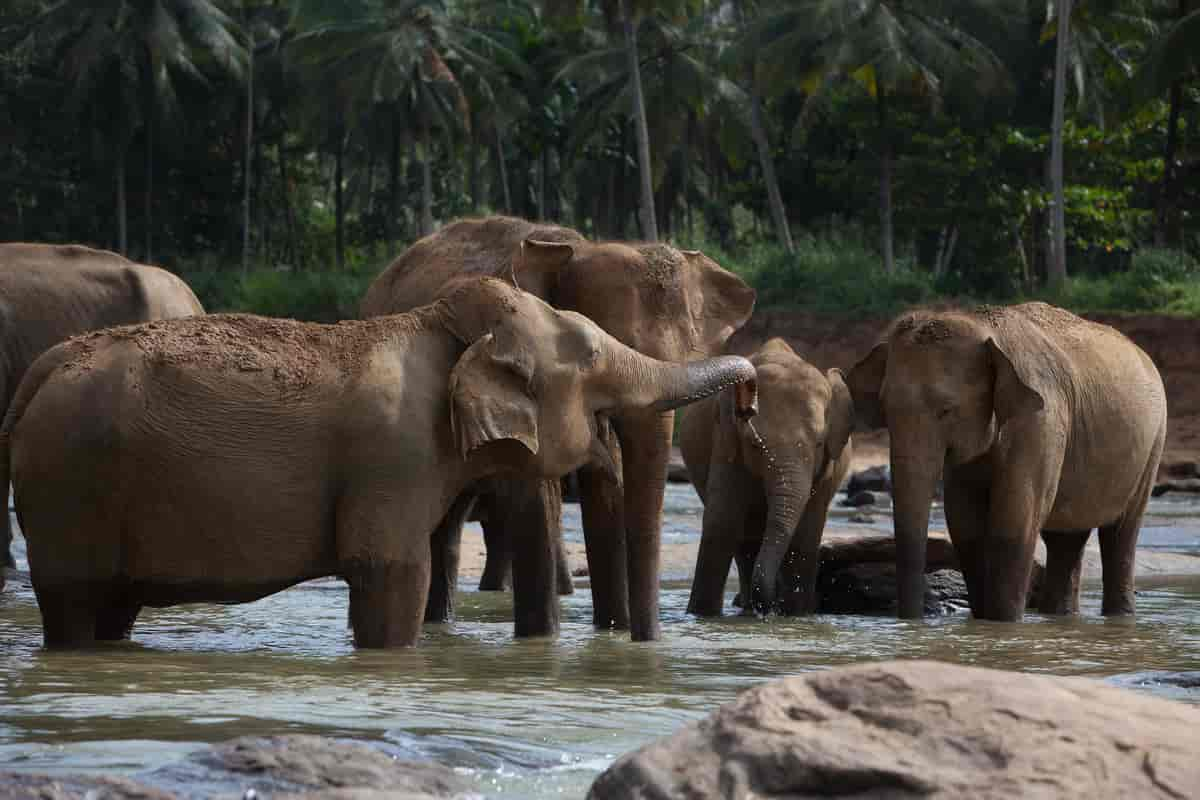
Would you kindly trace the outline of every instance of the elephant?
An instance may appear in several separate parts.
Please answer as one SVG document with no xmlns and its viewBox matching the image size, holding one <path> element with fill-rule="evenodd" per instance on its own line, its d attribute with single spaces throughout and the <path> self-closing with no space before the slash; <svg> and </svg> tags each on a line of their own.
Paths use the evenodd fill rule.
<svg viewBox="0 0 1200 800">
<path fill-rule="evenodd" d="M 467 485 L 505 470 L 555 480 L 592 457 L 596 414 L 631 408 L 666 411 L 754 376 L 748 361 L 732 356 L 680 364 L 657 361 L 625 347 L 580 314 L 562 312 L 496 278 L 465 282 L 441 301 L 408 314 L 330 325 L 239 315 L 214 315 L 113 328 L 76 337 L 45 352 L 30 369 L 0 430 L 0 478 L 13 480 L 18 516 L 27 538 L 31 574 L 47 647 L 79 647 L 128 637 L 140 609 L 194 602 L 248 602 L 318 576 L 336 575 L 347 581 L 354 642 L 359 647 L 413 646 L 419 637 L 432 569 L 430 540 L 442 520 L 463 512 L 453 507 Z"/>
<path fill-rule="evenodd" d="M 360 308 L 364 317 L 404 311 L 436 299 L 470 276 L 515 273 L 519 286 L 559 308 L 581 312 L 621 342 L 650 357 L 675 362 L 721 354 L 730 335 L 747 321 L 754 307 L 755 290 L 698 251 L 679 250 L 667 245 L 588 241 L 572 229 L 508 217 L 494 216 L 456 221 L 411 246 L 374 281 Z M 673 414 L 627 411 L 611 418 L 614 439 L 619 443 L 620 485 L 602 469 L 588 467 L 579 474 L 581 508 L 593 603 L 593 623 L 600 628 L 629 629 L 632 640 L 654 640 L 660 636 L 658 605 L 661 517 L 673 427 Z M 490 527 L 512 543 L 520 530 L 526 541 L 557 540 L 560 535 L 560 486 L 523 480 L 495 492 L 504 502 L 489 509 Z M 541 635 L 553 634 L 558 628 L 557 582 L 541 583 L 534 576 L 556 573 L 539 562 L 546 552 L 554 557 L 556 546 L 544 543 L 531 552 L 513 552 L 514 611 L 521 631 Z"/>
<path fill-rule="evenodd" d="M 1103 570 L 1103 614 L 1133 614 L 1135 548 L 1142 518 L 1162 454 L 1167 422 L 1165 393 L 1159 373 L 1147 354 L 1115 330 L 1038 301 L 1014 306 L 942 311 L 917 310 L 897 317 L 871 352 L 849 371 L 847 379 L 860 425 L 889 430 L 891 447 L 899 616 L 914 619 L 922 614 L 923 575 L 930 504 L 940 472 L 944 485 L 944 509 L 950 536 L 962 568 L 973 614 L 980 619 L 1019 621 L 1025 609 L 1038 532 L 1046 545 L 1047 564 L 1038 608 L 1048 614 L 1077 613 L 1082 552 L 1092 529 L 1098 528 Z"/>
<path fill-rule="evenodd" d="M 799 356 L 782 338 L 772 338 L 749 357 L 756 370 L 759 411 L 752 421 L 740 419 L 734 412 L 736 390 L 728 390 L 681 410 L 680 448 L 693 483 L 704 504 L 702 536 L 688 607 L 689 612 L 701 616 L 720 616 L 730 561 L 736 557 L 744 611 L 770 614 L 779 605 L 787 614 L 807 614 L 816 611 L 816 581 L 820 542 L 830 503 L 849 470 L 852 453 L 850 434 L 854 418 L 851 396 L 839 369 L 822 372 Z"/>
<path fill-rule="evenodd" d="M 26 370 L 44 350 L 79 333 L 115 325 L 204 314 L 204 309 L 186 283 L 165 270 L 135 263 L 115 253 L 80 246 L 21 243 L 0 243 L 0 420 L 7 409 Z M 0 568 L 15 566 L 10 550 L 11 532 L 7 507 L 0 516 Z M 1 489 L 7 505 L 8 484 Z"/>
</svg>

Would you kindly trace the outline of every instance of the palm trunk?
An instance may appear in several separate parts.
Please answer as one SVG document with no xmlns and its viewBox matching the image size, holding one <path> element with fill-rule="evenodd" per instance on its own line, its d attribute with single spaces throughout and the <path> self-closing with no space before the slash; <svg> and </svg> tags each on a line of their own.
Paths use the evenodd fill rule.
<svg viewBox="0 0 1200 800">
<path fill-rule="evenodd" d="M 247 77 L 247 94 L 245 144 L 245 157 L 243 205 L 243 216 L 242 269 L 244 275 L 248 272 L 250 259 L 251 187 L 253 140 L 254 98 L 254 83 L 253 42 L 247 47 L 249 59 Z M 243 3 L 243 19 L 245 9 Z"/>
<path fill-rule="evenodd" d="M 126 173 L 126 154 L 124 146 L 118 146 L 115 168 L 116 195 L 118 230 L 118 250 L 123 256 L 128 254 L 127 229 Z"/>
<path fill-rule="evenodd" d="M 1063 180 L 1063 137 L 1067 68 L 1070 27 L 1071 0 L 1057 0 L 1057 12 L 1058 26 L 1056 46 L 1055 76 L 1051 132 L 1051 177 L 1053 200 L 1051 227 L 1052 233 L 1052 251 L 1048 269 L 1048 281 L 1051 286 L 1059 285 L 1066 280 L 1065 199 Z"/>
<path fill-rule="evenodd" d="M 390 255 L 395 256 L 398 251 L 397 238 L 397 221 L 399 212 L 401 151 L 401 137 L 400 118 L 398 109 L 393 106 L 392 113 L 392 136 L 390 162 L 389 211 L 388 215 L 387 228 L 391 251 Z"/>
<path fill-rule="evenodd" d="M 1170 107 L 1168 121 L 1168 128 L 1164 156 L 1164 166 L 1163 175 L 1158 192 L 1158 204 L 1155 237 L 1156 246 L 1165 248 L 1170 240 L 1170 231 L 1173 214 L 1174 196 L 1174 178 L 1176 154 L 1178 147 L 1178 132 L 1182 98 L 1182 88 L 1180 80 L 1176 80 L 1171 84 L 1169 98 Z"/>
<path fill-rule="evenodd" d="M 431 144 L 428 125 L 422 127 L 421 134 L 421 146 L 420 161 L 422 182 L 421 201 L 420 235 L 426 236 L 433 232 L 433 209 L 431 167 Z"/>
<path fill-rule="evenodd" d="M 335 233 L 336 267 L 340 271 L 345 269 L 344 209 L 343 180 L 343 167 L 345 143 L 341 125 L 339 124 L 336 134 L 335 149 L 334 191 L 335 211 Z"/>
<path fill-rule="evenodd" d="M 495 132 L 495 140 L 496 162 L 502 189 L 502 195 L 504 207 L 504 211 L 507 215 L 512 213 L 512 202 L 502 137 L 499 125 L 497 123 L 494 128 Z"/>
<path fill-rule="evenodd" d="M 539 221 L 546 219 L 546 173 L 548 165 L 548 151 L 543 147 L 542 151 L 539 157 L 538 162 L 536 195 L 537 209 L 537 217 Z"/>
<path fill-rule="evenodd" d="M 895 272 L 895 264 L 893 244 L 892 201 L 893 146 L 890 135 L 890 127 L 886 94 L 882 86 L 877 87 L 877 115 L 881 145 L 880 158 L 880 182 L 879 187 L 880 203 L 881 249 L 886 273 L 891 274 Z"/>
<path fill-rule="evenodd" d="M 145 245 L 144 254 L 145 263 L 152 263 L 153 197 L 153 179 L 154 169 L 153 146 L 153 135 L 154 119 L 153 102 L 151 102 L 146 125 L 146 182 L 144 198 Z"/>
<path fill-rule="evenodd" d="M 621 14 L 624 31 L 628 62 L 633 88 L 632 99 L 637 138 L 638 158 L 641 191 L 640 195 L 642 236 L 648 241 L 658 241 L 658 235 L 654 202 L 652 164 L 648 128 L 641 77 L 634 14 L 629 5 L 631 0 L 621 0 Z"/>
<path fill-rule="evenodd" d="M 286 136 L 286 122 L 282 125 L 284 132 L 280 134 L 280 139 L 277 145 L 282 201 L 284 208 L 285 223 L 287 232 L 287 242 L 286 253 L 289 261 L 293 261 L 297 258 L 296 235 L 296 227 L 287 168 L 286 149 L 284 140 Z"/>
<path fill-rule="evenodd" d="M 468 180 L 468 190 L 472 212 L 478 211 L 480 204 L 480 147 L 478 127 L 478 121 L 472 113 L 469 149 Z"/>
</svg>

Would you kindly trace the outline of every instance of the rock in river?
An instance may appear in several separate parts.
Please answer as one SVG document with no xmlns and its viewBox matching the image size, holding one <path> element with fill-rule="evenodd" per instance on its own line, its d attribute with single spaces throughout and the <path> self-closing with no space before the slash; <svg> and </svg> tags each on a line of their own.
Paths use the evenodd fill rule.
<svg viewBox="0 0 1200 800">
<path fill-rule="evenodd" d="M 805 797 L 1048 798 L 1190 798 L 1200 794 L 1200 709 L 1081 678 L 1062 678 L 922 661 L 895 661 L 840 668 L 772 681 L 746 691 L 704 719 L 617 760 L 591 785 L 589 800 L 688 800 L 692 798 Z"/>
</svg>

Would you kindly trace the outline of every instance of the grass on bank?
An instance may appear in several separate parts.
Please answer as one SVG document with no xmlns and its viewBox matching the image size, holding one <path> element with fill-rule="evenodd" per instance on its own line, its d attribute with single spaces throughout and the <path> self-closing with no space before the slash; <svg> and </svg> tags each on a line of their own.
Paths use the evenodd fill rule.
<svg viewBox="0 0 1200 800">
<path fill-rule="evenodd" d="M 969 274 L 954 272 L 937 279 L 930 271 L 915 268 L 909 259 L 900 259 L 896 273 L 886 274 L 876 253 L 857 237 L 835 235 L 799 237 L 794 255 L 770 244 L 759 243 L 732 254 L 700 244 L 704 252 L 757 288 L 759 309 L 792 309 L 852 318 L 890 317 L 914 305 L 945 301 L 967 305 L 982 302 L 1005 303 L 1037 298 L 1078 312 L 1148 312 L 1200 317 L 1200 261 L 1180 251 L 1145 249 L 1134 254 L 1129 270 L 1098 276 L 1074 277 L 1056 291 L 1045 290 L 1028 295 L 1016 290 L 973 291 Z M 387 266 L 387 259 L 377 260 L 356 258 L 348 271 L 299 271 L 258 268 L 246 273 L 185 265 L 179 270 L 209 312 L 237 311 L 323 322 L 357 318 L 359 303 L 373 279 Z"/>
</svg>

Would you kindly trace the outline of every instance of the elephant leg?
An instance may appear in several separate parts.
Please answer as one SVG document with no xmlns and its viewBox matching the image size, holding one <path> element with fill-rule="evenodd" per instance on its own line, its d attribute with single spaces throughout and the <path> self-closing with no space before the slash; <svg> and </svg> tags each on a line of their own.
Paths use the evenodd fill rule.
<svg viewBox="0 0 1200 800">
<path fill-rule="evenodd" d="M 1079 609 L 1080 577 L 1084 549 L 1091 533 L 1091 529 L 1082 531 L 1052 531 L 1042 530 L 1041 535 L 1047 552 L 1046 567 L 1039 600 L 1038 610 L 1042 613 L 1058 615 L 1077 614 Z"/>
<path fill-rule="evenodd" d="M 580 504 L 593 605 L 593 622 L 595 627 L 605 629 L 629 629 L 629 617 L 624 510 L 624 501 L 621 489 L 616 486 L 598 469 L 585 467 L 579 470 Z"/>
<path fill-rule="evenodd" d="M 97 641 L 117 641 L 130 639 L 133 627 L 141 610 L 141 604 L 119 596 L 98 612 L 95 630 L 95 637 Z"/>
<path fill-rule="evenodd" d="M 513 554 L 513 588 L 515 635 L 520 637 L 557 635 L 559 628 L 559 605 L 557 589 L 556 544 L 561 526 L 561 487 L 558 480 L 514 482 L 504 524 L 512 532 Z"/>
<path fill-rule="evenodd" d="M 944 509 L 949 533 L 968 594 L 968 602 L 972 609 L 982 608 L 985 571 L 983 541 L 988 529 L 990 509 L 990 493 L 987 484 L 972 483 L 957 477 L 947 469 L 944 482 Z"/>
<path fill-rule="evenodd" d="M 486 550 L 485 567 L 479 583 L 479 591 L 506 591 L 512 587 L 512 542 L 499 511 L 493 510 L 481 523 Z"/>
<path fill-rule="evenodd" d="M 575 589 L 565 542 L 563 538 L 560 523 L 556 540 L 556 568 L 557 572 L 556 587 L 558 595 L 572 595 Z"/>
<path fill-rule="evenodd" d="M 15 559 L 12 553 L 12 544 L 13 536 L 9 506 L 10 488 L 6 481 L 2 491 L 3 497 L 3 508 L 0 512 L 0 553 L 0 569 L 16 567 Z"/>
<path fill-rule="evenodd" d="M 83 648 L 93 646 L 96 640 L 97 618 L 94 594 L 88 587 L 68 584 L 47 587 L 34 581 L 35 593 L 42 619 L 44 646 L 49 649 L 72 648 Z"/>
<path fill-rule="evenodd" d="M 1136 546 L 1143 517 L 1157 473 L 1165 438 L 1165 428 L 1160 431 L 1158 440 L 1143 473 L 1137 490 L 1129 507 L 1119 520 L 1098 530 L 1101 554 L 1103 591 L 1102 615 L 1122 615 L 1135 613 L 1135 568 Z"/>
<path fill-rule="evenodd" d="M 476 501 L 476 496 L 465 493 L 457 499 L 438 526 L 430 540 L 431 554 L 431 579 L 424 617 L 425 622 L 448 622 L 453 616 L 454 597 L 456 592 L 461 546 L 462 527 Z"/>
<path fill-rule="evenodd" d="M 740 600 L 741 615 L 748 616 L 756 616 L 755 610 L 750 603 L 746 602 L 745 598 L 752 597 L 753 587 L 752 577 L 755 564 L 761 544 L 761 538 L 756 538 L 750 541 L 743 540 L 738 546 L 735 555 L 735 561 L 737 566 L 739 590 L 736 599 Z"/>
<path fill-rule="evenodd" d="M 756 492 L 752 475 L 741 464 L 718 462 L 711 465 L 709 470 L 702 525 L 702 533 L 688 606 L 688 612 L 700 616 L 720 616 L 723 609 L 725 587 L 731 562 L 738 557 L 739 582 L 743 603 L 750 595 L 748 591 L 750 575 L 757 552 L 757 546 L 748 566 L 742 563 L 741 548 L 746 532 L 747 505 L 761 492 Z M 760 540 L 760 535 L 755 537 L 755 544 Z"/>
</svg>

